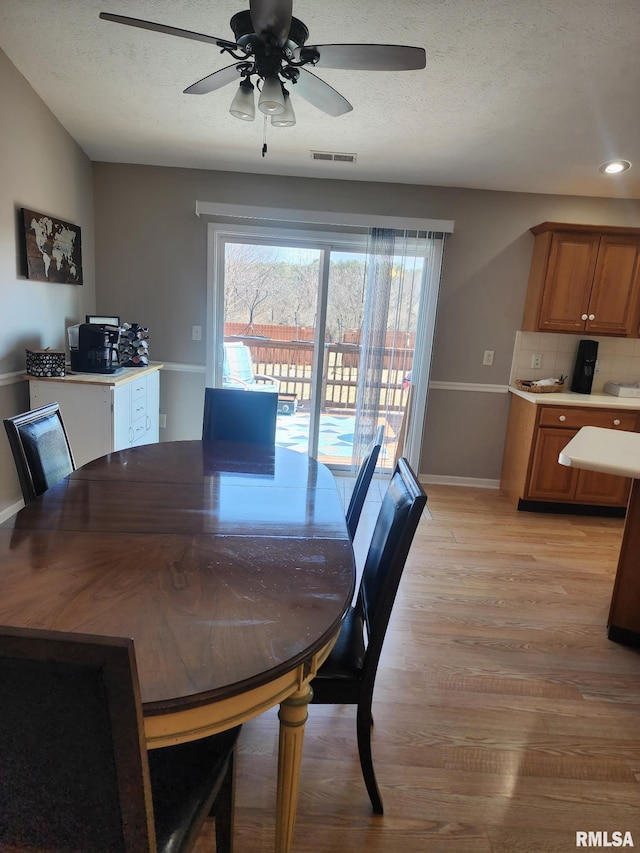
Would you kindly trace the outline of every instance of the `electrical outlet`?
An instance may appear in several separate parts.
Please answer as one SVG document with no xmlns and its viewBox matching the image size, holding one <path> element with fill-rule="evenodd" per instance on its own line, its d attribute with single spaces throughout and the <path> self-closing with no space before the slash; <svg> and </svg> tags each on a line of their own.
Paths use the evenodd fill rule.
<svg viewBox="0 0 640 853">
<path fill-rule="evenodd" d="M 494 357 L 494 350 L 485 350 L 483 360 L 483 365 L 488 366 L 493 365 Z"/>
<path fill-rule="evenodd" d="M 159 417 L 159 428 L 163 429 L 166 428 L 166 414 L 160 414 Z"/>
<path fill-rule="evenodd" d="M 192 341 L 202 341 L 202 325 L 192 325 Z"/>
<path fill-rule="evenodd" d="M 531 359 L 531 369 L 540 369 L 542 366 L 542 354 L 532 354 Z"/>
</svg>

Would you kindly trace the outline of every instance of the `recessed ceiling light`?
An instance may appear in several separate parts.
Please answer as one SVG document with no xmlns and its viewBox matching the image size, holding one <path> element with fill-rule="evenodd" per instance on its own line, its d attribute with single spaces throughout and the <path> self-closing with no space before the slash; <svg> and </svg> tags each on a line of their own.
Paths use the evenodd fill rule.
<svg viewBox="0 0 640 853">
<path fill-rule="evenodd" d="M 599 167 L 599 172 L 606 174 L 617 174 L 626 171 L 631 168 L 631 163 L 626 160 L 619 159 L 606 162 Z"/>
</svg>

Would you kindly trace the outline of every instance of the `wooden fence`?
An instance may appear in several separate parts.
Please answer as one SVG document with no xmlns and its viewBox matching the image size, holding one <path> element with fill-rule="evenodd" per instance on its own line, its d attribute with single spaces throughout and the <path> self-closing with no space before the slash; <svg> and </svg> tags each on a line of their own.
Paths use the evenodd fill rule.
<svg viewBox="0 0 640 853">
<path fill-rule="evenodd" d="M 281 381 L 281 394 L 295 394 L 300 401 L 310 401 L 313 359 L 313 343 L 305 341 L 283 341 L 260 337 L 235 335 L 226 335 L 225 340 L 240 341 L 250 348 L 255 372 L 275 377 Z M 360 345 L 355 343 L 327 343 L 324 347 L 323 387 L 322 391 L 323 411 L 330 409 L 355 409 L 360 361 Z M 405 378 L 411 369 L 414 352 L 413 348 L 384 347 L 380 352 L 383 370 L 383 386 L 381 390 L 380 406 L 383 411 L 402 411 L 406 402 Z"/>
</svg>

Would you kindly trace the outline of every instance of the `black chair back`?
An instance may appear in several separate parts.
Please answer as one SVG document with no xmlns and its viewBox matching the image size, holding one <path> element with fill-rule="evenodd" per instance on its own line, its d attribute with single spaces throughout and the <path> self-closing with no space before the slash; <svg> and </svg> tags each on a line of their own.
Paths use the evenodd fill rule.
<svg viewBox="0 0 640 853">
<path fill-rule="evenodd" d="M 365 622 L 369 639 L 364 667 L 376 666 L 406 561 L 427 497 L 404 458 L 400 457 L 386 492 L 374 530 L 363 570 L 359 593 L 360 605 Z"/>
<path fill-rule="evenodd" d="M 384 426 L 380 425 L 373 442 L 361 464 L 349 503 L 346 515 L 347 527 L 350 537 L 353 541 L 376 466 L 384 438 Z"/>
<path fill-rule="evenodd" d="M 205 388 L 205 394 L 202 439 L 207 440 L 216 440 L 249 443 L 275 447 L 278 394 L 274 392 L 265 392 L 249 391 L 226 388 Z"/>
<path fill-rule="evenodd" d="M 25 503 L 28 503 L 73 471 L 75 466 L 71 449 L 58 404 L 54 403 L 3 420 L 14 459 Z"/>
<path fill-rule="evenodd" d="M 0 626 L 0 681 L 3 691 L 0 714 L 0 848 L 34 853 L 184 853 L 193 849 L 205 819 L 212 814 L 216 819 L 216 846 L 218 853 L 232 853 L 233 759 L 239 728 L 189 743 L 147 751 L 133 639 Z"/>
<path fill-rule="evenodd" d="M 0 704 L 0 842 L 45 851 L 149 851 L 154 834 L 148 766 L 142 736 L 142 717 L 132 640 L 64 634 L 49 631 L 2 628 L 0 632 L 0 682 L 3 686 L 3 700 Z"/>
<path fill-rule="evenodd" d="M 313 694 L 312 702 L 322 704 L 356 704 L 358 749 L 363 776 L 374 811 L 382 815 L 383 807 L 373 768 L 370 733 L 372 722 L 371 707 L 376 675 L 386 632 L 407 558 L 427 497 L 406 460 L 399 458 L 380 508 L 366 559 L 355 605 L 347 613 L 335 646 L 311 683 Z"/>
</svg>

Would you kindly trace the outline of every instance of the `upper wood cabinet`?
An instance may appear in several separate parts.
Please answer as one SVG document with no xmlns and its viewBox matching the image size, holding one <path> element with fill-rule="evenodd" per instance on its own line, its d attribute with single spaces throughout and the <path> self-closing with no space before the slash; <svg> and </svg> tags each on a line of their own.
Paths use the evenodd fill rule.
<svg viewBox="0 0 640 853">
<path fill-rule="evenodd" d="M 545 222 L 531 229 L 535 240 L 522 327 L 523 331 L 569 332 L 622 337 L 638 337 L 640 322 L 640 228 L 575 225 Z"/>
</svg>

